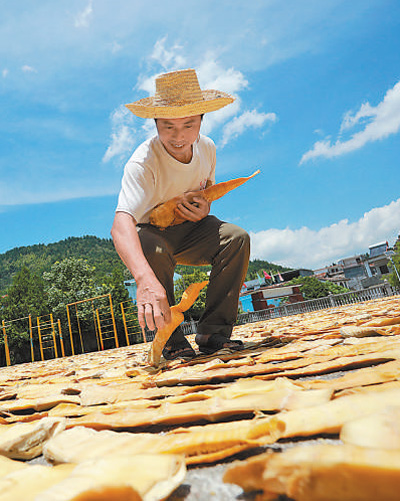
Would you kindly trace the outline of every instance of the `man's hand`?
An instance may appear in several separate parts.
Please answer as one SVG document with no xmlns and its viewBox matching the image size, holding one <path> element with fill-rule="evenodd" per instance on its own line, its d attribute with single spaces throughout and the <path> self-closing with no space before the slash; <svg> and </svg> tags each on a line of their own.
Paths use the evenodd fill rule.
<svg viewBox="0 0 400 501">
<path fill-rule="evenodd" d="M 154 279 L 141 280 L 137 285 L 137 296 L 138 318 L 139 324 L 142 329 L 147 325 L 149 330 L 161 329 L 171 321 L 171 314 L 165 290 L 158 280 L 154 278 Z"/>
<path fill-rule="evenodd" d="M 208 215 L 210 211 L 210 206 L 209 202 L 202 197 L 198 192 L 188 192 L 183 195 L 182 200 L 177 206 L 176 213 L 185 219 L 189 221 L 195 222 L 199 221 Z"/>
</svg>

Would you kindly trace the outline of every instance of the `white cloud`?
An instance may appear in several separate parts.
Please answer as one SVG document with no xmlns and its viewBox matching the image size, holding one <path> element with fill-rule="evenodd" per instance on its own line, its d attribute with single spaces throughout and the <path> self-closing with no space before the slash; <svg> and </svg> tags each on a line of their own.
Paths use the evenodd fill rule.
<svg viewBox="0 0 400 501">
<path fill-rule="evenodd" d="M 122 158 L 132 151 L 132 149 L 136 141 L 135 136 L 135 131 L 133 127 L 133 116 L 129 110 L 122 105 L 114 111 L 111 116 L 112 129 L 111 138 L 111 142 L 103 157 L 103 162 L 107 162 L 116 157 Z"/>
<path fill-rule="evenodd" d="M 335 157 L 360 149 L 368 143 L 383 139 L 390 135 L 398 133 L 400 129 L 400 81 L 393 88 L 388 90 L 383 100 L 375 108 L 368 103 L 364 103 L 356 113 L 347 112 L 344 117 L 340 130 L 341 133 L 346 131 L 358 125 L 365 125 L 362 130 L 354 133 L 348 140 L 337 139 L 334 144 L 328 139 L 316 142 L 313 148 L 304 154 L 301 159 L 300 164 L 304 163 L 309 160 L 320 157 L 331 158 Z"/>
<path fill-rule="evenodd" d="M 275 122 L 277 118 L 275 113 L 260 113 L 255 110 L 250 111 L 246 111 L 241 115 L 236 117 L 224 127 L 222 140 L 220 144 L 221 146 L 225 146 L 231 139 L 235 138 L 243 133 L 247 129 L 251 127 L 255 128 L 259 128 L 263 126 L 266 122 Z"/>
<path fill-rule="evenodd" d="M 9 72 L 10 71 L 6 68 L 5 67 L 2 71 L 2 77 L 5 78 L 8 76 Z"/>
<path fill-rule="evenodd" d="M 366 252 L 369 246 L 380 241 L 387 240 L 392 244 L 400 230 L 400 198 L 387 205 L 373 209 L 363 215 L 358 221 L 351 223 L 346 219 L 315 231 L 305 227 L 298 229 L 271 229 L 250 233 L 252 245 L 252 259 L 258 258 L 286 265 L 290 267 L 307 267 L 313 269 L 317 268 L 354 254 Z"/>
<path fill-rule="evenodd" d="M 184 56 L 180 52 L 182 51 L 183 47 L 176 43 L 169 50 L 165 47 L 167 39 L 167 35 L 165 37 L 159 40 L 155 43 L 153 51 L 149 57 L 161 65 L 164 71 L 171 71 L 184 68 L 186 65 L 186 60 Z"/>
<path fill-rule="evenodd" d="M 88 27 L 93 13 L 93 4 L 92 0 L 89 0 L 88 4 L 87 5 L 84 10 L 83 10 L 76 15 L 74 22 L 74 26 L 77 28 L 84 28 Z"/>
<path fill-rule="evenodd" d="M 156 63 L 156 66 L 162 67 L 158 72 L 149 76 L 143 74 L 139 76 L 135 89 L 142 90 L 151 95 L 153 95 L 155 90 L 155 78 L 161 73 L 178 70 L 179 69 L 184 69 L 187 65 L 185 57 L 181 54 L 183 47 L 176 43 L 170 48 L 166 48 L 167 36 L 166 36 L 161 39 L 157 40 L 155 44 L 152 52 L 148 58 L 148 64 Z"/>
<path fill-rule="evenodd" d="M 23 65 L 21 68 L 22 71 L 26 73 L 37 73 L 37 71 L 34 67 L 27 65 Z"/>
<path fill-rule="evenodd" d="M 205 134 L 209 134 L 213 130 L 240 112 L 241 104 L 241 100 L 238 93 L 248 87 L 248 82 L 243 73 L 233 68 L 225 68 L 216 60 L 216 56 L 210 51 L 205 54 L 201 63 L 197 67 L 196 69 L 201 89 L 214 89 L 229 93 L 235 97 L 235 101 L 231 104 L 217 111 L 205 115 L 203 123 L 202 129 Z"/>
</svg>

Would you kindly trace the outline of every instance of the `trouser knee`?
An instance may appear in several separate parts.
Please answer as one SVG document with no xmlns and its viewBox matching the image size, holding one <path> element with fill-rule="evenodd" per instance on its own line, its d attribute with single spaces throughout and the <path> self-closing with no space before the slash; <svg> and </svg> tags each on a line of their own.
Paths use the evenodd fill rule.
<svg viewBox="0 0 400 501">
<path fill-rule="evenodd" d="M 243 229 L 235 225 L 231 225 L 231 226 L 228 230 L 228 239 L 230 247 L 236 251 L 234 252 L 239 252 L 248 257 L 250 253 L 250 237 L 248 233 Z"/>
</svg>

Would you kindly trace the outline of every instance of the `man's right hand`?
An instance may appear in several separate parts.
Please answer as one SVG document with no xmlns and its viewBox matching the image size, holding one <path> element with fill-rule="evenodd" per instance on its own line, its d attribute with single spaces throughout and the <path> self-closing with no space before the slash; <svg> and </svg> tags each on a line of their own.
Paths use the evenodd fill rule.
<svg viewBox="0 0 400 501">
<path fill-rule="evenodd" d="M 165 290 L 159 281 L 155 278 L 153 279 L 141 279 L 137 285 L 137 298 L 138 318 L 139 324 L 142 329 L 147 325 L 149 330 L 161 329 L 171 321 L 171 314 Z"/>
</svg>

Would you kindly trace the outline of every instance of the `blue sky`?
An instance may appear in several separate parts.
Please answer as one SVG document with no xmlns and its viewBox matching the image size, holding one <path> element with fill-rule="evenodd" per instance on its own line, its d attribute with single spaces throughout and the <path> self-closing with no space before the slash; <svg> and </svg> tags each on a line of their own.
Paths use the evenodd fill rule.
<svg viewBox="0 0 400 501">
<path fill-rule="evenodd" d="M 236 95 L 236 103 L 206 116 L 202 128 L 217 143 L 217 182 L 249 174 L 259 167 L 260 175 L 213 204 L 213 213 L 242 226 L 251 233 L 253 257 L 291 266 L 317 268 L 353 254 L 367 252 L 368 246 L 387 239 L 392 245 L 400 231 L 400 4 L 394 0 L 303 0 L 250 0 L 246 2 L 176 0 L 147 2 L 131 0 L 40 0 L 18 0 L 1 4 L 0 31 L 0 253 L 19 246 L 53 242 L 71 236 L 90 234 L 109 238 L 124 165 L 135 148 L 152 133 L 152 122 L 137 118 L 122 105 L 153 93 L 155 74 L 188 67 L 196 68 L 202 88 L 216 88 Z"/>
</svg>

